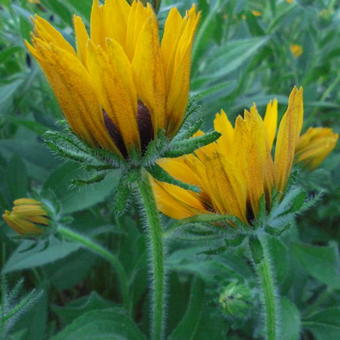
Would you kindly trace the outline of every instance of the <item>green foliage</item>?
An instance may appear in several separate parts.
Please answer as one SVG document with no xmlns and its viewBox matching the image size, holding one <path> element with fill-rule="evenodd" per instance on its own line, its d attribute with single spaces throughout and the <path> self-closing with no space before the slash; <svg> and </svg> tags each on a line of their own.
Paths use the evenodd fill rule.
<svg viewBox="0 0 340 340">
<path fill-rule="evenodd" d="M 211 131 L 214 114 L 223 108 L 231 119 L 255 102 L 263 115 L 267 101 L 276 97 L 280 103 L 279 111 L 282 116 L 290 89 L 296 84 L 304 87 L 305 116 L 304 131 L 310 126 L 329 126 L 339 133 L 339 8 L 334 0 L 277 1 L 196 0 L 202 16 L 193 51 L 191 93 L 194 98 L 188 107 L 186 120 L 177 136 L 170 142 L 161 132 L 156 141 L 151 143 L 141 159 L 136 156 L 131 162 L 129 171 L 122 164 L 122 159 L 101 150 L 94 151 L 58 122 L 63 118 L 54 96 L 38 66 L 27 52 L 23 40 L 30 39 L 31 17 L 36 13 L 48 20 L 73 44 L 72 14 L 80 15 L 88 26 L 92 0 L 41 0 L 39 5 L 25 0 L 0 0 L 0 214 L 11 206 L 13 200 L 22 197 L 33 197 L 48 201 L 60 222 L 69 224 L 71 229 L 110 250 L 122 267 L 120 272 L 108 261 L 67 238 L 50 235 L 46 239 L 32 240 L 18 237 L 0 220 L 2 290 L 1 295 L 1 336 L 5 340 L 86 339 L 148 339 L 150 302 L 148 295 L 150 280 L 147 268 L 147 247 L 139 206 L 134 195 L 135 174 L 130 170 L 140 162 L 159 180 L 182 186 L 154 165 L 159 156 L 173 157 L 188 153 L 218 138 L 218 133 L 209 132 L 204 136 L 192 137 L 198 130 Z M 250 235 L 258 235 L 266 226 L 268 246 L 280 301 L 282 340 L 338 340 L 340 331 L 339 230 L 339 206 L 340 156 L 337 148 L 320 168 L 310 173 L 301 171 L 295 175 L 293 184 L 282 200 L 273 193 L 273 209 L 267 211 L 263 203 L 257 225 L 249 227 L 232 216 L 207 215 L 173 222 L 163 216 L 169 293 L 167 299 L 168 310 L 166 335 L 168 339 L 223 340 L 262 339 L 261 327 L 263 320 L 257 279 L 245 248 Z M 251 290 L 252 297 L 247 305 L 249 312 L 245 318 L 226 314 L 218 300 L 223 290 L 235 281 Z M 163 0 L 159 13 L 161 28 L 169 8 L 176 5 L 182 13 L 191 6 L 192 0 L 171 1 Z M 291 43 L 303 46 L 303 54 L 296 58 L 290 51 Z M 122 295 L 122 278 L 129 298 L 126 305 Z M 253 10 L 262 12 L 260 16 L 253 16 Z M 260 250 L 258 260 L 264 258 Z"/>
</svg>

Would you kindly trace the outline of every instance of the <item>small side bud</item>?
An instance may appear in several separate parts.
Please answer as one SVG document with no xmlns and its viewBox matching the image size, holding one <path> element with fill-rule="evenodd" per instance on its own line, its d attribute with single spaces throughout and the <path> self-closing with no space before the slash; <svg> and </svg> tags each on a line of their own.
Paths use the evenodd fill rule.
<svg viewBox="0 0 340 340">
<path fill-rule="evenodd" d="M 34 235 L 39 235 L 44 233 L 44 229 L 50 225 L 50 219 L 46 209 L 45 208 L 42 203 L 34 199 L 28 198 L 21 198 L 13 201 L 13 207 L 11 211 L 6 210 L 2 216 L 7 225 L 15 231 L 21 235 L 29 236 Z"/>
<path fill-rule="evenodd" d="M 218 300 L 221 307 L 224 313 L 230 316 L 240 318 L 242 319 L 245 318 L 250 310 L 252 303 L 251 305 L 252 296 L 250 288 L 244 284 L 240 283 L 236 281 L 233 281 L 226 286 L 222 291 L 220 295 Z"/>
</svg>

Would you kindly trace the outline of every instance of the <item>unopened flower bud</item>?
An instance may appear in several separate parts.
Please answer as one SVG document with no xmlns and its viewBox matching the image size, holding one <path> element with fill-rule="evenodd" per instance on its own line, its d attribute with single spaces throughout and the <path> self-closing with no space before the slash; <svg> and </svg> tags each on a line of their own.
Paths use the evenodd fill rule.
<svg viewBox="0 0 340 340">
<path fill-rule="evenodd" d="M 223 310 L 226 314 L 234 317 L 243 318 L 247 315 L 251 305 L 251 291 L 249 287 L 244 284 L 235 281 L 227 285 L 222 291 L 219 297 L 219 302 Z"/>
<path fill-rule="evenodd" d="M 13 230 L 22 235 L 41 235 L 44 231 L 44 227 L 46 227 L 50 224 L 50 220 L 47 212 L 42 203 L 34 199 L 26 198 L 22 198 L 14 201 L 13 203 L 13 207 L 11 211 L 5 210 L 2 216 L 4 220 Z"/>
</svg>

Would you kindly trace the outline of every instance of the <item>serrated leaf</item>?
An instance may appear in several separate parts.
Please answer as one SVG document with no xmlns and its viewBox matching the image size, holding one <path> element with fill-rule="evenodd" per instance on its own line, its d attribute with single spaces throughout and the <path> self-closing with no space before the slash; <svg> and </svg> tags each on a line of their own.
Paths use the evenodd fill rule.
<svg viewBox="0 0 340 340">
<path fill-rule="evenodd" d="M 217 140 L 221 135 L 221 134 L 215 131 L 196 137 L 190 138 L 186 140 L 171 144 L 171 148 L 164 153 L 164 157 L 173 158 L 174 158 L 187 154 L 189 154 L 200 148 L 213 142 Z"/>
<path fill-rule="evenodd" d="M 127 176 L 123 175 L 120 179 L 115 192 L 114 197 L 114 201 L 113 210 L 114 214 L 118 217 L 123 215 L 127 208 L 129 204 L 130 189 L 129 187 L 128 180 Z"/>
</svg>

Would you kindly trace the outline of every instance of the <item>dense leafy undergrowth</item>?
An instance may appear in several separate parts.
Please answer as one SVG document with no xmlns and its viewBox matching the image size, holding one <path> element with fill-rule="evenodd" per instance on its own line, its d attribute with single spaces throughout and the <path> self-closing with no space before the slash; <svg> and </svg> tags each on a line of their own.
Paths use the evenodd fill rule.
<svg viewBox="0 0 340 340">
<path fill-rule="evenodd" d="M 31 16 L 37 13 L 50 21 L 72 42 L 72 13 L 81 15 L 87 24 L 92 0 L 41 0 L 36 2 L 23 0 L 0 0 L 0 211 L 10 208 L 14 199 L 30 196 L 47 199 L 54 205 L 58 213 L 69 217 L 59 222 L 103 245 L 117 256 L 126 273 L 125 285 L 129 292 L 129 302 L 123 305 L 119 273 L 105 259 L 64 238 L 52 236 L 38 240 L 22 240 L 1 222 L 1 323 L 3 339 L 23 340 L 126 339 L 147 339 L 149 330 L 148 261 L 143 221 L 137 200 L 131 200 L 128 212 L 118 218 L 113 212 L 113 194 L 119 182 L 120 170 L 113 170 L 102 182 L 80 186 L 72 186 L 72 180 L 84 177 L 85 170 L 74 163 L 64 161 L 54 156 L 42 141 L 42 135 L 49 129 L 60 130 L 58 123 L 62 116 L 52 92 L 38 67 L 24 46 L 24 39 L 30 39 Z M 268 100 L 276 97 L 280 104 L 287 104 L 287 94 L 294 85 L 304 86 L 305 126 L 327 126 L 339 132 L 339 111 L 339 9 L 334 0 L 269 1 L 199 0 L 197 4 L 202 16 L 193 51 L 191 90 L 200 103 L 204 126 L 210 130 L 215 113 L 222 108 L 233 118 L 255 102 L 262 113 Z M 339 184 L 340 156 L 338 149 L 315 171 L 297 177 L 299 183 L 311 197 L 322 191 L 322 198 L 306 213 L 297 217 L 294 225 L 279 238 L 273 236 L 268 241 L 273 257 L 271 264 L 275 271 L 280 298 L 282 340 L 302 339 L 335 340 L 340 338 L 339 212 L 340 198 Z M 166 265 L 168 269 L 167 328 L 168 339 L 220 340 L 261 339 L 263 318 L 255 273 L 241 248 L 229 247 L 216 255 L 208 251 L 217 246 L 211 241 L 176 234 L 167 239 Z M 191 6 L 190 0 L 182 0 L 175 3 L 163 0 L 159 15 L 161 26 L 170 7 L 176 5 L 182 12 Z M 300 45 L 304 51 L 299 56 L 293 55 L 291 45 Z M 165 226 L 172 222 L 163 216 Z"/>
</svg>

